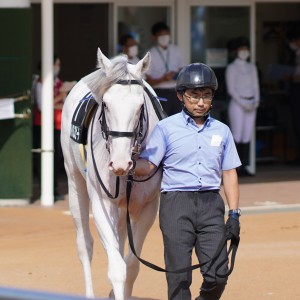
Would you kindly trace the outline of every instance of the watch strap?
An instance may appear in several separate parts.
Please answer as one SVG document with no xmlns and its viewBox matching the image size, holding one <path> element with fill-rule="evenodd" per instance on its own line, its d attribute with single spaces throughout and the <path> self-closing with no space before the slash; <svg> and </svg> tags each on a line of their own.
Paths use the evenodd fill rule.
<svg viewBox="0 0 300 300">
<path fill-rule="evenodd" d="M 241 209 L 239 208 L 237 209 L 233 209 L 229 210 L 228 215 L 229 216 L 233 216 L 234 215 L 239 217 L 240 215 L 241 217 Z"/>
</svg>

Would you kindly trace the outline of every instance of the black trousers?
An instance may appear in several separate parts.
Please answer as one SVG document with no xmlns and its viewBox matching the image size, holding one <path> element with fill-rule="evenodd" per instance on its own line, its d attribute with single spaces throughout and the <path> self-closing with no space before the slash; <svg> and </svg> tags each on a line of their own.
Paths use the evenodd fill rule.
<svg viewBox="0 0 300 300">
<path fill-rule="evenodd" d="M 228 258 L 226 246 L 209 270 L 207 270 L 210 263 L 215 254 L 220 243 L 226 232 L 224 219 L 225 207 L 224 202 L 218 191 L 209 191 L 205 192 L 169 192 L 161 194 L 159 221 L 164 243 L 164 254 L 166 269 L 171 270 L 177 270 L 191 265 L 193 248 L 199 261 L 202 265 L 201 270 L 203 281 L 200 292 L 200 300 L 219 300 L 227 282 L 227 278 L 217 278 L 216 273 L 216 266 L 221 265 L 217 272 L 224 275 L 228 270 Z M 192 280 L 192 271 L 178 274 L 170 273 L 166 274 L 168 286 L 168 300 L 187 300 L 191 299 L 190 287 Z"/>
<path fill-rule="evenodd" d="M 170 116 L 179 112 L 182 110 L 182 105 L 180 101 L 177 97 L 177 95 L 175 89 L 161 89 L 157 88 L 159 89 L 154 89 L 158 97 L 164 98 L 168 100 L 166 101 L 162 101 L 160 102 L 164 110 L 168 116 Z"/>
</svg>

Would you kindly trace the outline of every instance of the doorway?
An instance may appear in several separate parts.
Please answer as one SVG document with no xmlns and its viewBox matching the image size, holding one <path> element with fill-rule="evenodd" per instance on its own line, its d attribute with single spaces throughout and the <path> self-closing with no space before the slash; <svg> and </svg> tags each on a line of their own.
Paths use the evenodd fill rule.
<svg viewBox="0 0 300 300">
<path fill-rule="evenodd" d="M 97 50 L 98 46 L 104 54 L 108 56 L 110 51 L 109 42 L 109 35 L 111 24 L 109 21 L 110 5 L 106 3 L 97 4 L 93 3 L 91 4 L 54 4 L 54 52 L 61 58 L 62 66 L 60 76 L 63 81 L 68 81 L 79 80 L 84 76 L 96 69 Z M 33 32 L 33 63 L 32 68 L 34 73 L 38 73 L 41 59 L 41 4 L 32 4 Z"/>
<path fill-rule="evenodd" d="M 287 38 L 287 34 L 290 29 L 295 26 L 300 26 L 300 3 L 257 3 L 256 8 L 256 50 L 257 56 L 256 62 L 260 72 L 261 88 L 261 104 L 258 112 L 257 123 L 257 127 L 264 130 L 260 130 L 257 135 L 257 154 L 258 160 L 265 161 L 279 161 L 288 162 L 293 160 L 296 155 L 296 142 L 293 126 L 291 108 L 289 102 L 289 86 L 290 82 L 281 77 L 277 66 L 281 66 L 287 70 L 294 66 L 294 54 L 289 45 Z"/>
<path fill-rule="evenodd" d="M 190 9 L 190 26 L 191 30 L 190 49 L 191 62 L 201 62 L 210 66 L 214 71 L 218 79 L 219 86 L 214 99 L 214 108 L 212 111 L 212 115 L 224 123 L 228 124 L 227 115 L 227 111 L 228 99 L 225 81 L 225 70 L 227 66 L 232 60 L 232 54 L 229 50 L 229 45 L 232 40 L 239 36 L 244 36 L 250 39 L 250 6 L 192 6 Z"/>
<path fill-rule="evenodd" d="M 146 53 L 153 45 L 153 38 L 151 32 L 151 28 L 153 24 L 160 21 L 164 21 L 172 30 L 172 20 L 171 16 L 172 14 L 172 10 L 171 6 L 150 6 L 150 3 L 149 6 L 117 6 L 117 34 L 118 40 L 122 35 L 126 34 L 130 34 L 138 41 L 139 45 L 139 57 L 142 58 Z M 121 47 L 119 44 L 116 51 L 119 53 L 121 52 Z M 171 29 L 171 35 L 173 32 Z"/>
</svg>

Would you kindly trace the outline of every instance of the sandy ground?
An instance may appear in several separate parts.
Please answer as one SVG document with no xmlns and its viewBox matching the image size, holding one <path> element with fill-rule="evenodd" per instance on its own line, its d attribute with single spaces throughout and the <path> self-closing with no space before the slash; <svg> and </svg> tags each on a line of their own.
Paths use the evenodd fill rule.
<svg viewBox="0 0 300 300">
<path fill-rule="evenodd" d="M 0 207 L 0 286 L 13 287 L 68 294 L 84 295 L 84 286 L 81 266 L 77 256 L 75 241 L 75 230 L 70 215 L 63 213 L 68 209 L 67 200 L 56 202 L 54 207 L 48 208 L 42 207 L 37 203 L 24 207 Z M 300 211 L 248 214 L 242 216 L 241 241 L 237 256 L 235 268 L 221 300 L 263 300 L 267 299 L 278 300 L 295 300 L 300 299 Z M 150 300 L 167 299 L 167 288 L 164 274 L 141 265 L 139 276 L 134 287 L 133 296 L 137 299 L 146 299 Z M 111 286 L 107 279 L 107 262 L 106 257 L 93 225 L 92 230 L 95 240 L 93 267 L 94 290 L 97 297 L 107 299 Z M 157 219 L 148 235 L 142 253 L 143 258 L 163 267 L 163 247 Z M 197 297 L 201 280 L 199 271 L 195 270 L 193 274 L 193 283 L 191 288 L 193 297 Z"/>
</svg>

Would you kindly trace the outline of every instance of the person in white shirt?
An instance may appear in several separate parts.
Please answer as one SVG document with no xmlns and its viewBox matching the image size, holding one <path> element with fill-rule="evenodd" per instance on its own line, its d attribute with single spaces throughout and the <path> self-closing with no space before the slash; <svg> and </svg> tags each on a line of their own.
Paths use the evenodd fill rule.
<svg viewBox="0 0 300 300">
<path fill-rule="evenodd" d="M 139 52 L 138 44 L 137 40 L 130 34 L 125 34 L 120 37 L 119 45 L 120 44 L 122 48 L 122 53 L 126 54 L 128 57 L 128 62 L 135 64 L 140 60 L 138 57 L 138 50 Z"/>
<path fill-rule="evenodd" d="M 248 163 L 249 153 L 249 145 L 255 125 L 257 108 L 258 108 L 260 100 L 260 96 L 258 74 L 256 66 L 252 63 L 248 61 L 250 54 L 250 47 L 249 40 L 244 37 L 238 37 L 235 41 L 236 57 L 234 61 L 227 66 L 225 73 L 225 77 L 227 89 L 230 99 L 228 111 L 229 123 L 236 145 L 240 157 L 242 162 L 242 167 L 238 169 L 239 175 L 252 175 L 247 171 L 245 167 Z"/>
<path fill-rule="evenodd" d="M 153 25 L 151 31 L 155 41 L 155 45 L 150 49 L 151 59 L 150 67 L 146 73 L 146 80 L 154 89 L 158 96 L 158 97 L 167 99 L 167 101 L 162 101 L 161 103 L 165 111 L 169 116 L 179 112 L 183 109 L 182 108 L 177 98 L 175 90 L 177 76 L 179 72 L 185 65 L 181 51 L 178 47 L 170 42 L 170 28 L 163 22 L 158 22 Z"/>
</svg>

